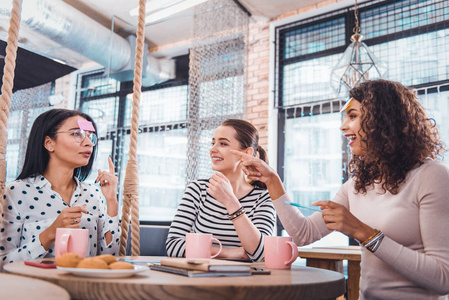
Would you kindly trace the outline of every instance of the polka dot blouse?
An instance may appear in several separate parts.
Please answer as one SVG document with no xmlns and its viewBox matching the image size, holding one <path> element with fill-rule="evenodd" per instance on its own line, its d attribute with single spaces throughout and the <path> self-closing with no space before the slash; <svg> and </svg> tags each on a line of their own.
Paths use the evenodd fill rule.
<svg viewBox="0 0 449 300">
<path fill-rule="evenodd" d="M 47 250 L 43 249 L 38 236 L 53 223 L 62 210 L 68 207 L 59 194 L 51 189 L 51 183 L 42 176 L 38 175 L 21 180 L 16 180 L 7 186 L 3 203 L 3 218 L 0 238 L 0 265 L 11 262 L 47 257 L 54 257 L 54 245 Z M 70 206 L 86 206 L 88 213 L 81 216 L 80 228 L 89 229 L 88 257 L 100 254 L 118 254 L 120 231 L 118 215 L 113 217 L 108 216 L 106 212 L 106 202 L 98 186 L 82 182 L 75 178 L 77 186 L 70 201 Z M 104 236 L 109 230 L 113 237 L 111 243 L 107 245 Z"/>
</svg>

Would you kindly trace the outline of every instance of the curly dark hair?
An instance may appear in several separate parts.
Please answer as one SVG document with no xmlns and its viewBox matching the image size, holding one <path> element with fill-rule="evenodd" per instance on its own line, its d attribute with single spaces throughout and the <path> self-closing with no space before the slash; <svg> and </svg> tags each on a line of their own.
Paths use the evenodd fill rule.
<svg viewBox="0 0 449 300">
<path fill-rule="evenodd" d="M 364 156 L 353 155 L 349 165 L 354 179 L 356 192 L 367 193 L 367 188 L 376 183 L 382 183 L 382 189 L 393 194 L 397 194 L 401 184 L 405 179 L 408 172 L 417 165 L 421 164 L 426 157 L 435 158 L 445 152 L 445 146 L 440 140 L 438 131 L 434 120 L 427 117 L 424 109 L 418 101 L 416 93 L 400 83 L 380 79 L 365 82 L 357 86 L 350 91 L 350 96 L 361 103 L 361 144 L 367 150 Z"/>
</svg>

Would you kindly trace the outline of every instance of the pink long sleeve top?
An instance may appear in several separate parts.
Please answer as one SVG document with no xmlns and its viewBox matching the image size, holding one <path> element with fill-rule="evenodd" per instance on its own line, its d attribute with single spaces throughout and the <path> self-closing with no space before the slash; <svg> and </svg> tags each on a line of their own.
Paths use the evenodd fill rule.
<svg viewBox="0 0 449 300">
<path fill-rule="evenodd" d="M 371 227 L 382 231 L 386 235 L 375 254 L 362 247 L 360 291 L 360 299 L 449 299 L 444 295 L 449 293 L 449 169 L 439 161 L 426 159 L 422 165 L 410 171 L 398 194 L 385 193 L 377 184 L 365 194 L 355 192 L 352 178 L 344 184 L 333 200 L 345 206 L 357 218 Z M 320 212 L 315 213 L 306 219 L 298 209 L 283 203 L 289 200 L 288 194 L 284 194 L 273 203 L 284 227 L 299 246 L 307 245 L 330 233 L 323 220 Z"/>
</svg>

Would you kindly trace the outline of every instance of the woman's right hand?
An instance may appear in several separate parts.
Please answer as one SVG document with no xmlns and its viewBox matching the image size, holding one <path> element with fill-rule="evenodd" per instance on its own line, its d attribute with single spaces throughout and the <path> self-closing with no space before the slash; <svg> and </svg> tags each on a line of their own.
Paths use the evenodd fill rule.
<svg viewBox="0 0 449 300">
<path fill-rule="evenodd" d="M 253 181 L 258 181 L 262 182 L 266 184 L 272 200 L 274 200 L 285 194 L 285 190 L 277 172 L 261 159 L 255 157 L 239 151 L 231 150 L 231 153 L 240 157 L 243 163 L 241 164 L 243 172 L 247 175 L 247 178 Z"/>
<path fill-rule="evenodd" d="M 231 153 L 240 157 L 242 162 L 242 168 L 243 172 L 247 175 L 248 179 L 255 181 L 259 181 L 267 183 L 275 177 L 278 177 L 277 172 L 262 160 L 256 157 L 247 154 L 240 151 L 232 150 L 231 149 Z"/>
<path fill-rule="evenodd" d="M 53 223 L 45 230 L 38 236 L 42 245 L 46 250 L 53 245 L 56 235 L 56 228 L 79 228 L 82 215 L 82 213 L 87 213 L 87 208 L 84 206 L 76 206 L 74 207 L 70 207 L 63 209 Z"/>
<path fill-rule="evenodd" d="M 57 228 L 79 228 L 82 215 L 82 213 L 87 213 L 87 208 L 84 206 L 73 206 L 75 207 L 70 207 L 63 209 L 54 222 L 50 226 L 50 227 L 54 227 L 55 232 Z"/>
</svg>

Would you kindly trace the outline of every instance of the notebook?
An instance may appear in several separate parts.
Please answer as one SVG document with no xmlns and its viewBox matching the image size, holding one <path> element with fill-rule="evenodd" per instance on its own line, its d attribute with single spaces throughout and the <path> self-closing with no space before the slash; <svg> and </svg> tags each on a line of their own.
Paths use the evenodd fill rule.
<svg viewBox="0 0 449 300">
<path fill-rule="evenodd" d="M 178 258 L 170 257 L 172 258 L 161 259 L 160 265 L 169 266 L 183 268 L 193 270 L 201 271 L 205 271 L 238 272 L 245 271 L 249 272 L 251 269 L 251 265 L 247 263 L 231 261 L 215 259 L 196 259 L 182 258 Z"/>
<path fill-rule="evenodd" d="M 193 270 L 185 268 L 176 267 L 164 265 L 156 264 L 149 264 L 151 270 L 161 271 L 184 276 L 193 277 L 212 277 L 235 276 L 249 276 L 252 274 L 250 270 L 244 271 L 207 271 Z"/>
</svg>

